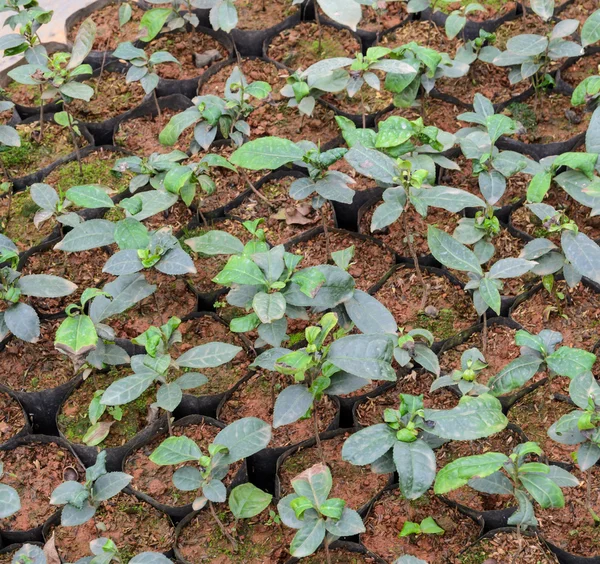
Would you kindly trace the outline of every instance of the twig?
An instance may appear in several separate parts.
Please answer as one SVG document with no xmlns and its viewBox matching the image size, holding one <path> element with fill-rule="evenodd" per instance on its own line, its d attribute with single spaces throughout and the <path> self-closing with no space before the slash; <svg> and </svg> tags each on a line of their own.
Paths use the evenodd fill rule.
<svg viewBox="0 0 600 564">
<path fill-rule="evenodd" d="M 237 551 L 238 547 L 236 540 L 232 536 L 227 530 L 225 526 L 219 518 L 214 508 L 213 503 L 209 501 L 208 503 L 213 519 L 215 520 L 224 536 L 227 538 L 232 545 L 235 553 Z"/>
</svg>

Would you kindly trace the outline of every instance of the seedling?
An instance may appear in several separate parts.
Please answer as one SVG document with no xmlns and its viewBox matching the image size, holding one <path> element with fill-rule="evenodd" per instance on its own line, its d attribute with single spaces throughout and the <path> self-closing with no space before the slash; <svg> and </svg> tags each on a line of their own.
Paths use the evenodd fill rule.
<svg viewBox="0 0 600 564">
<path fill-rule="evenodd" d="M 269 83 L 258 81 L 248 83 L 240 69 L 236 66 L 233 70 L 225 85 L 224 97 L 220 98 L 214 95 L 199 96 L 193 99 L 193 106 L 174 116 L 160 134 L 159 139 L 163 145 L 170 146 L 175 144 L 185 129 L 194 126 L 194 139 L 190 149 L 195 153 L 201 149 L 208 150 L 219 132 L 224 139 L 231 139 L 239 148 L 244 142 L 244 136 L 249 137 L 251 133 L 249 123 L 245 120 L 256 108 L 249 102 L 252 98 L 262 100 L 268 97 L 271 91 Z"/>
<path fill-rule="evenodd" d="M 175 359 L 171 357 L 169 350 L 174 344 L 181 341 L 181 334 L 177 329 L 182 321 L 173 316 L 168 322 L 160 327 L 151 327 L 135 339 L 136 344 L 142 344 L 146 349 L 146 354 L 131 356 L 131 367 L 134 374 L 115 381 L 109 386 L 100 399 L 100 405 L 116 407 L 127 404 L 137 399 L 153 384 L 159 385 L 153 407 L 166 410 L 169 427 L 171 430 L 171 414 L 178 406 L 182 400 L 184 391 L 200 387 L 209 380 L 200 372 L 185 372 L 181 375 L 174 374 L 178 369 L 193 368 L 200 369 L 218 367 L 231 361 L 242 349 L 229 343 L 213 342 L 193 347 Z"/>
<path fill-rule="evenodd" d="M 600 387 L 591 372 L 585 371 L 572 378 L 569 388 L 569 394 L 572 401 L 578 409 L 563 416 L 548 429 L 548 436 L 557 442 L 568 445 L 579 445 L 577 451 L 573 456 L 579 467 L 586 475 L 587 482 L 586 499 L 586 505 L 596 524 L 600 523 L 600 519 L 592 506 L 591 491 L 592 469 L 600 458 Z"/>
<path fill-rule="evenodd" d="M 425 518 L 419 523 L 408 521 L 405 522 L 398 536 L 403 537 L 417 536 L 424 534 L 429 535 L 433 534 L 438 535 L 443 535 L 446 531 L 436 523 L 433 517 L 430 516 Z"/>
<path fill-rule="evenodd" d="M 517 509 L 508 519 L 508 525 L 517 525 L 517 531 L 538 525 L 533 502 L 537 502 L 543 509 L 564 507 L 565 503 L 564 496 L 561 488 L 578 486 L 579 482 L 573 475 L 558 466 L 545 464 L 536 460 L 531 461 L 531 456 L 542 456 L 542 450 L 536 442 L 528 442 L 517 445 L 509 456 L 502 453 L 494 452 L 460 458 L 448 464 L 437 473 L 434 489 L 436 494 L 441 495 L 467 485 L 478 491 L 489 494 L 504 494 L 514 496 L 517 503 Z"/>
<path fill-rule="evenodd" d="M 118 494 L 131 482 L 132 476 L 122 472 L 106 472 L 106 451 L 102 451 L 98 454 L 95 464 L 86 470 L 86 480 L 84 484 L 74 481 L 67 481 L 56 488 L 52 493 L 50 500 L 51 505 L 63 506 L 61 514 L 61 525 L 69 527 L 81 525 L 93 518 L 102 502 L 110 499 Z"/>
<path fill-rule="evenodd" d="M 173 484 L 181 491 L 199 491 L 193 503 L 193 509 L 197 511 L 208 505 L 213 518 L 226 538 L 230 541 L 233 547 L 237 549 L 237 542 L 227 530 L 214 509 L 214 503 L 224 503 L 227 499 L 227 490 L 222 481 L 228 473 L 231 465 L 252 455 L 266 447 L 271 440 L 271 427 L 258 418 L 248 417 L 237 420 L 220 431 L 208 448 L 208 454 L 204 454 L 195 442 L 185 436 L 169 437 L 158 446 L 150 457 L 151 461 L 160 466 L 178 465 L 187 462 L 194 462 L 194 466 L 187 465 L 177 469 L 173 476 Z M 230 509 L 236 518 L 248 518 L 259 514 L 270 504 L 272 497 L 248 483 L 232 489 L 229 498 Z"/>
<path fill-rule="evenodd" d="M 148 57 L 144 50 L 133 46 L 132 42 L 126 42 L 118 45 L 117 49 L 113 53 L 114 57 L 130 62 L 131 64 L 126 76 L 126 82 L 129 83 L 139 81 L 146 94 L 152 93 L 154 100 L 158 116 L 162 115 L 156 92 L 159 81 L 159 77 L 155 71 L 155 67 L 160 64 L 167 63 L 173 63 L 180 64 L 178 60 L 167 51 L 157 51 L 153 53 Z"/>
<path fill-rule="evenodd" d="M 456 369 L 449 375 L 442 376 L 433 382 L 429 392 L 432 392 L 441 388 L 451 386 L 457 386 L 462 395 L 481 395 L 490 391 L 488 387 L 476 381 L 478 374 L 488 366 L 482 353 L 476 348 L 472 348 L 465 351 L 461 356 L 461 366 L 460 370 Z"/>
<path fill-rule="evenodd" d="M 360 515 L 354 510 L 349 508 L 344 500 L 339 498 L 328 498 L 334 483 L 329 468 L 322 462 L 309 468 L 290 481 L 295 493 L 285 496 L 278 504 L 278 510 L 283 524 L 298 531 L 294 537 L 290 546 L 291 555 L 298 558 L 306 557 L 314 553 L 323 542 L 327 561 L 330 564 L 329 544 L 338 537 L 351 536 L 364 532 L 365 528 Z"/>
<path fill-rule="evenodd" d="M 40 335 L 40 321 L 36 310 L 20 299 L 27 296 L 42 298 L 54 298 L 67 296 L 76 290 L 77 286 L 68 280 L 54 275 L 42 274 L 23 275 L 16 270 L 19 262 L 18 250 L 14 243 L 4 235 L 0 235 L 0 263 L 5 264 L 0 269 L 0 297 L 4 303 L 4 310 L 0 315 L 0 338 L 4 339 L 11 333 L 20 339 L 30 342 L 36 342 Z"/>
<path fill-rule="evenodd" d="M 342 450 L 342 459 L 359 466 L 370 464 L 373 472 L 380 473 L 398 472 L 399 487 L 404 497 L 410 500 L 417 499 L 427 492 L 436 477 L 436 458 L 433 450 L 448 440 L 472 440 L 492 435 L 504 429 L 508 421 L 502 413 L 500 402 L 488 393 L 475 397 L 465 395 L 461 398 L 457 407 L 447 410 L 424 409 L 423 396 L 400 394 L 399 410 L 387 408 L 383 415 L 384 422 L 359 430 L 347 439 Z"/>
</svg>

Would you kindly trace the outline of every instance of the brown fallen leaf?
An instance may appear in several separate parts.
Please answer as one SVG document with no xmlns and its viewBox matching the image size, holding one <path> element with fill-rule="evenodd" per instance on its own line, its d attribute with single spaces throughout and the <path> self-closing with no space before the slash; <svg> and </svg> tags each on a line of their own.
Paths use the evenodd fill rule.
<svg viewBox="0 0 600 564">
<path fill-rule="evenodd" d="M 294 208 L 290 207 L 285 209 L 285 220 L 287 225 L 305 225 L 315 223 L 317 220 L 317 218 L 309 218 L 308 216 L 312 210 L 312 207 L 307 205 L 301 205 Z"/>
<path fill-rule="evenodd" d="M 57 551 L 55 544 L 55 535 L 54 532 L 48 541 L 44 544 L 43 551 L 46 558 L 47 564 L 61 564 L 61 560 Z"/>
</svg>

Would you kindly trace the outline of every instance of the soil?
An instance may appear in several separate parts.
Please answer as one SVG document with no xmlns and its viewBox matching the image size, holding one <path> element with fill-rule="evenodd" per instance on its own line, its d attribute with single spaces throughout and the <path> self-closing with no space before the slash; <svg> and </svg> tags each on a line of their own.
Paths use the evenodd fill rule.
<svg viewBox="0 0 600 564">
<path fill-rule="evenodd" d="M 372 286 L 377 283 L 395 262 L 395 258 L 392 252 L 372 241 L 360 239 L 342 231 L 329 231 L 329 237 L 330 253 L 346 249 L 351 246 L 355 247 L 354 257 L 348 271 L 355 279 L 357 288 L 366 291 Z M 305 268 L 327 263 L 325 234 L 321 232 L 307 241 L 293 245 L 289 250 L 290 252 L 303 255 L 302 267 Z"/>
<path fill-rule="evenodd" d="M 597 73 L 598 67 L 600 63 L 600 53 L 595 53 L 578 59 L 575 63 L 561 72 L 561 79 L 574 88 L 578 86 L 584 79 Z"/>
<path fill-rule="evenodd" d="M 23 410 L 17 401 L 9 396 L 7 393 L 0 391 L 0 444 L 5 442 L 20 431 L 25 424 Z"/>
<path fill-rule="evenodd" d="M 123 377 L 131 375 L 132 371 L 125 368 L 114 367 L 106 373 L 94 372 L 74 390 L 61 407 L 57 419 L 59 430 L 69 441 L 79 444 L 83 444 L 82 440 L 91 425 L 88 415 L 88 408 L 97 390 L 105 390 L 113 382 Z M 137 399 L 121 407 L 123 412 L 121 421 L 114 420 L 108 409 L 101 418 L 101 422 L 113 422 L 108 435 L 101 444 L 101 448 L 117 447 L 125 444 L 155 419 L 155 414 L 150 408 L 150 404 L 156 400 L 156 386 L 152 385 Z"/>
<path fill-rule="evenodd" d="M 134 42 L 138 37 L 143 36 L 145 32 L 139 29 L 139 23 L 145 12 L 134 3 L 130 3 L 132 10 L 132 16 L 129 22 L 122 27 L 119 26 L 118 17 L 118 1 L 92 13 L 92 17 L 97 29 L 93 49 L 100 51 L 113 51 L 121 43 L 127 41 Z M 73 42 L 81 25 L 81 21 L 71 29 L 67 36 L 69 41 Z"/>
<path fill-rule="evenodd" d="M 520 356 L 520 349 L 515 343 L 516 330 L 500 325 L 488 325 L 488 336 L 487 351 L 483 354 L 489 366 L 478 373 L 477 381 L 482 384 L 486 384 L 489 379 L 495 375 L 511 361 Z M 471 348 L 477 348 L 483 353 L 482 333 L 476 331 L 463 343 L 447 351 L 440 353 L 439 357 L 441 374 L 449 374 L 455 369 L 461 369 L 460 358 L 465 351 Z"/>
<path fill-rule="evenodd" d="M 448 39 L 444 29 L 436 26 L 432 21 L 408 21 L 408 22 L 392 32 L 385 34 L 381 39 L 379 45 L 392 49 L 404 45 L 413 41 L 422 46 L 434 49 L 441 53 L 443 52 L 448 53 L 453 59 L 457 49 L 462 42 L 458 39 Z"/>
<path fill-rule="evenodd" d="M 270 512 L 277 512 L 274 504 L 255 517 L 241 520 L 237 522 L 223 504 L 215 507 L 216 512 L 228 531 L 238 541 L 238 548 L 235 552 L 230 542 L 223 534 L 207 508 L 202 511 L 183 528 L 177 540 L 177 548 L 188 563 L 210 562 L 214 564 L 282 564 L 289 558 L 288 547 L 296 531 L 277 524 L 270 519 Z"/>
<path fill-rule="evenodd" d="M 388 3 L 382 14 L 381 10 L 376 11 L 369 6 L 364 5 L 362 11 L 362 19 L 359 24 L 360 29 L 373 32 L 382 33 L 387 30 L 400 24 L 405 19 L 406 15 L 403 9 L 405 5 L 394 2 Z"/>
<path fill-rule="evenodd" d="M 398 490 L 393 490 L 384 493 L 374 505 L 365 522 L 366 532 L 361 535 L 361 541 L 368 549 L 390 562 L 404 554 L 410 554 L 419 558 L 426 558 L 430 564 L 441 564 L 453 560 L 464 547 L 477 538 L 479 527 L 470 519 L 459 514 L 457 510 L 450 508 L 431 493 L 426 494 L 417 500 L 411 501 L 404 500 Z M 410 521 L 420 523 L 425 517 L 433 517 L 438 525 L 446 532 L 442 535 L 422 535 L 418 538 L 398 536 L 405 522 Z"/>
<path fill-rule="evenodd" d="M 551 205 L 558 211 L 562 211 L 566 214 L 568 218 L 576 222 L 580 231 L 595 240 L 600 238 L 600 219 L 596 216 L 590 217 L 591 209 L 579 203 L 572 198 L 560 187 L 556 185 L 551 187 L 543 203 Z M 560 233 L 550 233 L 544 228 L 541 220 L 536 216 L 525 206 L 521 206 L 514 211 L 511 215 L 511 221 L 514 227 L 528 234 L 533 237 L 547 237 L 560 247 Z"/>
<path fill-rule="evenodd" d="M 240 335 L 229 331 L 228 326 L 210 315 L 206 315 L 195 319 L 191 319 L 179 326 L 184 341 L 176 346 L 172 356 L 177 357 L 193 347 L 215 341 L 231 344 L 246 349 L 246 343 Z M 245 350 L 240 352 L 233 360 L 219 367 L 203 369 L 202 373 L 208 378 L 208 382 L 199 389 L 199 395 L 209 395 L 222 393 L 231 389 L 246 373 L 251 360 Z"/>
<path fill-rule="evenodd" d="M 183 466 L 193 465 L 190 463 L 173 466 L 159 466 L 150 461 L 149 457 L 156 448 L 165 440 L 166 436 L 159 436 L 151 442 L 135 451 L 124 460 L 123 467 L 125 472 L 133 476 L 131 487 L 139 492 L 149 495 L 158 502 L 170 506 L 183 506 L 192 503 L 198 494 L 198 491 L 186 492 L 176 489 L 173 484 L 172 478 L 175 470 Z M 173 427 L 173 436 L 185 436 L 193 440 L 200 448 L 203 453 L 207 453 L 209 446 L 220 431 L 220 429 L 207 423 Z M 225 485 L 229 486 L 240 467 L 239 463 L 232 466 L 224 481 Z"/>
<path fill-rule="evenodd" d="M 587 508 L 587 484 L 588 476 L 576 467 L 571 471 L 579 480 L 579 486 L 562 489 L 565 497 L 565 508 L 540 510 L 536 514 L 540 522 L 540 529 L 547 540 L 566 551 L 582 556 L 597 555 L 600 541 L 600 532 Z M 597 512 L 600 508 L 600 469 L 597 465 L 590 470 L 591 494 L 590 499 L 593 510 Z"/>
<path fill-rule="evenodd" d="M 333 486 L 329 496 L 344 499 L 349 507 L 357 510 L 372 499 L 376 495 L 389 483 L 390 474 L 376 474 L 371 472 L 369 466 L 355 466 L 342 460 L 341 453 L 342 447 L 349 434 L 345 433 L 321 442 L 324 459 L 331 471 L 333 479 Z M 280 480 L 281 497 L 293 492 L 290 481 L 303 471 L 321 461 L 317 446 L 307 448 L 301 449 L 286 458 L 281 464 L 278 475 Z"/>
<path fill-rule="evenodd" d="M 355 424 L 366 427 L 383 422 L 383 412 L 388 408 L 397 410 L 399 406 L 399 394 L 407 394 L 417 396 L 423 394 L 424 407 L 430 409 L 449 409 L 456 406 L 457 396 L 448 389 L 441 389 L 432 394 L 428 392 L 436 376 L 423 370 L 413 371 L 402 378 L 399 378 L 395 386 L 382 394 L 365 400 L 357 405 Z"/>
<path fill-rule="evenodd" d="M 320 60 L 333 57 L 353 57 L 360 49 L 360 44 L 350 31 L 344 29 L 338 30 L 330 26 L 322 25 L 321 49 L 319 51 L 319 31 L 316 23 L 303 22 L 297 26 L 283 31 L 272 40 L 267 50 L 267 56 L 281 63 L 294 70 L 300 68 L 305 69 Z"/>
<path fill-rule="evenodd" d="M 330 549 L 331 564 L 372 564 L 375 560 L 372 554 L 362 554 L 340 549 Z M 303 564 L 321 564 L 323 561 L 323 552 L 319 552 L 311 556 L 307 557 L 303 559 Z"/>
<path fill-rule="evenodd" d="M 228 255 L 202 256 L 192 252 L 191 255 L 197 268 L 197 273 L 189 276 L 196 291 L 203 293 L 213 292 L 223 288 L 211 281 L 224 267 L 229 257 Z M 214 230 L 224 231 L 239 238 L 245 244 L 251 239 L 251 235 L 243 226 L 239 221 L 232 219 L 227 219 L 213 224 L 208 228 L 201 227 L 193 230 L 184 230 L 184 234 L 181 238 L 182 242 L 190 238 L 201 236 L 211 229 Z"/>
<path fill-rule="evenodd" d="M 261 101 L 251 100 L 254 110 L 246 119 L 251 128 L 252 136 L 267 135 L 285 137 L 294 141 L 309 139 L 322 145 L 339 135 L 339 130 L 335 121 L 333 111 L 320 104 L 316 105 L 312 116 L 308 117 L 301 115 L 297 109 L 288 107 L 288 98 L 283 97 L 280 92 L 285 85 L 289 73 L 284 69 L 278 68 L 275 64 L 258 59 L 247 59 L 242 59 L 239 67 L 248 82 L 261 81 L 267 82 L 273 87 L 269 97 Z M 200 95 L 212 94 L 223 97 L 226 82 L 233 70 L 233 65 L 226 65 L 200 85 Z"/>
<path fill-rule="evenodd" d="M 268 372 L 260 371 L 249 380 L 240 386 L 223 405 L 218 414 L 218 418 L 228 424 L 240 418 L 252 416 L 267 422 L 272 426 L 273 406 L 271 395 L 271 387 L 274 386 L 275 395 L 290 384 L 290 378 L 275 372 Z M 269 448 L 276 448 L 290 446 L 314 437 L 314 427 L 312 417 L 291 424 L 273 429 Z M 333 421 L 336 414 L 336 405 L 325 395 L 318 404 L 319 424 L 319 431 L 324 432 Z"/>
<path fill-rule="evenodd" d="M 477 315 L 473 307 L 472 300 L 468 293 L 444 276 L 440 276 L 423 269 L 422 273 L 428 288 L 427 306 L 432 306 L 437 309 L 437 314 L 434 318 L 427 315 L 421 310 L 421 301 L 423 290 L 415 270 L 407 265 L 399 265 L 395 271 L 374 295 L 394 316 L 399 327 L 403 327 L 406 331 L 417 328 L 423 328 L 432 332 L 437 341 L 448 338 L 465 329 L 477 322 Z"/>
<path fill-rule="evenodd" d="M 490 437 L 473 441 L 452 441 L 445 444 L 436 451 L 436 458 L 438 471 L 451 462 L 462 457 L 484 454 L 488 452 L 495 452 L 502 453 L 508 456 L 516 446 L 526 441 L 516 432 L 506 429 Z M 480 493 L 468 486 L 465 486 L 444 495 L 449 499 L 478 511 L 498 510 L 514 505 L 514 497 L 506 495 L 489 495 Z"/>
<path fill-rule="evenodd" d="M 41 324 L 41 336 L 38 343 L 28 343 L 13 336 L 0 355 L 0 370 L 3 375 L 3 384 L 15 391 L 21 391 L 32 392 L 50 389 L 65 383 L 73 377 L 73 367 L 71 361 L 54 348 L 54 335 L 60 323 L 60 321 L 46 321 Z"/>
<path fill-rule="evenodd" d="M 226 48 L 214 38 L 195 29 L 192 33 L 181 31 L 166 34 L 153 41 L 147 53 L 150 57 L 152 53 L 159 51 L 167 51 L 177 59 L 180 64 L 172 63 L 159 64 L 155 67 L 155 71 L 161 78 L 179 80 L 198 77 L 209 67 L 198 68 L 195 64 L 195 54 L 202 54 L 210 50 L 217 50 L 220 54 L 220 60 L 228 59 L 229 54 Z M 216 59 L 211 65 L 218 61 Z"/>
<path fill-rule="evenodd" d="M 2 152 L 2 160 L 12 177 L 16 178 L 31 174 L 51 164 L 58 159 L 74 152 L 74 148 L 68 129 L 52 122 L 45 121 L 42 143 L 39 142 L 39 123 L 23 124 L 16 125 L 16 129 L 21 139 L 21 147 L 4 148 Z M 81 148 L 87 144 L 84 139 L 80 137 L 78 142 Z M 7 180 L 3 173 L 2 180 Z"/>
<path fill-rule="evenodd" d="M 568 395 L 569 378 L 556 377 L 551 381 L 541 386 L 526 396 L 511 408 L 509 415 L 510 421 L 520 427 L 530 440 L 538 443 L 549 460 L 567 463 L 572 463 L 571 453 L 577 451 L 577 445 L 564 445 L 554 441 L 548 436 L 547 429 L 564 415 L 576 409 L 566 402 L 554 399 L 554 394 Z"/>
<path fill-rule="evenodd" d="M 580 284 L 575 289 L 569 289 L 565 281 L 556 281 L 555 286 L 556 290 L 564 294 L 565 300 L 557 300 L 543 288 L 538 291 L 534 295 L 517 306 L 511 313 L 512 318 L 523 325 L 526 330 L 536 334 L 543 329 L 549 329 L 560 332 L 563 336 L 563 345 L 591 350 L 598 340 L 598 326 L 600 322 L 600 314 L 597 310 L 598 297 L 594 291 Z"/>
<path fill-rule="evenodd" d="M 51 249 L 31 255 L 21 270 L 23 275 L 40 274 L 47 274 L 62 277 L 78 285 L 77 289 L 70 295 L 60 298 L 28 298 L 29 303 L 40 313 L 45 314 L 56 313 L 65 309 L 69 304 L 78 302 L 83 291 L 87 288 L 99 288 L 116 278 L 101 271 L 111 254 L 105 252 L 105 248 L 73 253 L 65 253 L 64 251 Z"/>
<path fill-rule="evenodd" d="M 320 211 L 316 210 L 311 206 L 309 198 L 301 201 L 295 200 L 288 195 L 290 186 L 296 178 L 292 177 L 286 177 L 265 182 L 258 191 L 276 208 L 271 208 L 264 200 L 253 193 L 249 194 L 246 200 L 238 207 L 231 210 L 231 214 L 245 221 L 264 218 L 266 222 L 261 225 L 265 230 L 267 238 L 272 245 L 284 244 L 293 238 L 321 224 Z M 334 227 L 334 223 L 331 206 L 327 205 L 320 209 L 325 212 L 329 228 Z"/>
<path fill-rule="evenodd" d="M 452 233 L 458 224 L 460 218 L 459 214 L 452 214 L 440 208 L 430 207 L 425 219 L 411 207 L 401 215 L 406 214 L 406 222 L 408 223 L 413 240 L 413 246 L 418 257 L 430 254 L 427 242 L 427 231 L 428 225 L 434 225 Z M 411 255 L 406 239 L 404 224 L 404 218 L 402 217 L 383 229 L 371 232 L 371 224 L 373 213 L 381 202 L 377 203 L 367 208 L 359 223 L 359 232 L 373 235 L 402 256 L 410 259 Z"/>
<path fill-rule="evenodd" d="M 278 24 L 298 11 L 298 6 L 293 6 L 286 0 L 246 0 L 241 0 L 236 5 L 238 16 L 238 24 L 236 28 L 242 30 L 264 30 Z"/>
<path fill-rule="evenodd" d="M 115 135 L 115 144 L 124 148 L 141 157 L 148 156 L 153 153 L 169 153 L 174 150 L 187 151 L 193 138 L 193 128 L 189 128 L 184 131 L 175 145 L 168 147 L 160 143 L 158 139 L 159 134 L 166 126 L 172 117 L 180 113 L 179 111 L 164 109 L 161 116 L 154 116 L 149 115 L 121 122 Z"/>
<path fill-rule="evenodd" d="M 57 551 L 64 561 L 73 561 L 89 555 L 89 543 L 100 535 L 111 539 L 119 547 L 121 558 L 125 561 L 144 551 L 166 552 L 171 549 L 174 538 L 174 528 L 168 517 L 131 495 L 122 493 L 102 503 L 95 516 L 85 524 L 75 527 L 56 527 L 54 531 Z"/>
<path fill-rule="evenodd" d="M 145 95 L 143 88 L 139 82 L 126 83 L 124 74 L 112 72 L 106 72 L 100 77 L 91 78 L 85 82 L 94 89 L 95 93 L 89 102 L 81 100 L 75 100 L 69 105 L 69 109 L 74 116 L 83 122 L 100 122 L 119 115 L 138 106 L 141 102 Z"/>
<path fill-rule="evenodd" d="M 0 520 L 0 527 L 5 530 L 18 531 L 26 531 L 42 525 L 50 516 L 56 512 L 57 507 L 49 504 L 50 496 L 54 489 L 63 482 L 63 473 L 66 468 L 71 467 L 75 468 L 82 478 L 84 477 L 83 468 L 75 456 L 67 449 L 55 443 L 47 443 L 35 442 L 31 444 L 19 446 L 9 451 L 0 451 L 0 460 L 4 465 L 4 474 L 1 482 L 16 489 L 19 494 L 22 509 L 13 516 Z"/>
<path fill-rule="evenodd" d="M 511 103 L 505 113 L 520 123 L 525 131 L 516 137 L 522 141 L 529 143 L 552 143 L 568 140 L 586 131 L 592 114 L 587 112 L 583 106 L 575 107 L 571 105 L 570 97 L 559 93 L 547 92 L 541 94 L 539 101 L 534 97 L 523 103 Z"/>
<path fill-rule="evenodd" d="M 197 302 L 195 294 L 189 287 L 185 278 L 165 275 L 154 269 L 149 269 L 144 272 L 147 282 L 157 286 L 155 292 L 128 310 L 111 319 L 110 324 L 115 330 L 119 337 L 128 338 L 136 337 L 152 325 L 159 326 L 167 321 L 172 316 L 184 317 L 195 310 Z"/>
<path fill-rule="evenodd" d="M 469 547 L 457 557 L 456 562 L 462 564 L 477 564 L 488 561 L 500 564 L 510 564 L 518 554 L 518 561 L 524 564 L 558 564 L 558 560 L 537 536 L 530 537 L 522 535 L 518 539 L 516 531 L 498 532 L 491 539 L 483 539 Z"/>
<path fill-rule="evenodd" d="M 468 74 L 458 79 L 448 78 L 442 78 L 436 81 L 436 88 L 446 94 L 454 96 L 467 104 L 472 104 L 475 92 L 482 94 L 496 104 L 504 102 L 526 91 L 530 86 L 530 81 L 522 81 L 517 84 L 510 84 L 507 67 L 499 67 L 477 60 L 471 66 Z"/>
</svg>

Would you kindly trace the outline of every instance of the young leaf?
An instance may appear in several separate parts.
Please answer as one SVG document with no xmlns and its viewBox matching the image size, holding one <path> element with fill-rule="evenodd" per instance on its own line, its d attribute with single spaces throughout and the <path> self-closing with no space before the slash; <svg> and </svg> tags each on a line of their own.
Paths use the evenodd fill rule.
<svg viewBox="0 0 600 564">
<path fill-rule="evenodd" d="M 268 507 L 272 499 L 272 495 L 266 493 L 250 483 L 246 483 L 233 488 L 229 497 L 229 506 L 234 516 L 238 519 L 245 519 L 253 517 L 259 514 Z"/>
</svg>

